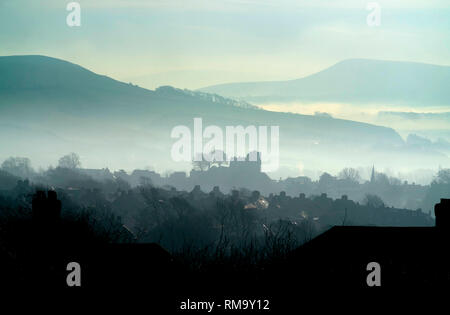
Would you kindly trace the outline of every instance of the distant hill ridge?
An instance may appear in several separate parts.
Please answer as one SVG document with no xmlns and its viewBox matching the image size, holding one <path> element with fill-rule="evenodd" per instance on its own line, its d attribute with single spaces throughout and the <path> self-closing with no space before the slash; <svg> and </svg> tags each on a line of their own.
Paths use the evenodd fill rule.
<svg viewBox="0 0 450 315">
<path fill-rule="evenodd" d="M 38 89 L 59 89 L 75 91 L 88 88 L 100 92 L 105 92 L 115 94 L 121 94 L 132 91 L 139 94 L 169 96 L 189 96 L 196 97 L 216 103 L 225 105 L 249 108 L 258 108 L 244 101 L 237 101 L 220 96 L 208 93 L 186 90 L 177 89 L 170 86 L 162 86 L 153 91 L 147 89 L 141 88 L 136 85 L 124 83 L 113 79 L 107 76 L 97 74 L 78 65 L 60 59 L 38 55 L 24 55 L 22 56 L 0 56 L 0 86 L 0 90 L 6 91 Z"/>
<path fill-rule="evenodd" d="M 450 67 L 412 62 L 389 61 L 362 59 L 350 59 L 338 63 L 317 73 L 298 79 L 286 81 L 231 83 L 211 86 L 200 89 L 201 92 L 216 93 L 225 97 L 232 97 L 250 101 L 290 101 L 294 100 L 308 102 L 324 101 L 328 102 L 375 103 L 382 102 L 415 105 L 450 105 Z"/>
<path fill-rule="evenodd" d="M 66 61 L 43 56 L 7 56 L 0 59 L 0 159 L 15 156 L 29 157 L 39 165 L 52 163 L 68 152 L 76 152 L 84 158 L 85 166 L 106 165 L 112 168 L 137 168 L 152 164 L 165 169 L 179 170 L 180 164 L 172 160 L 170 153 L 174 140 L 171 136 L 172 127 L 183 125 L 192 128 L 194 117 L 202 117 L 204 127 L 214 125 L 223 128 L 227 126 L 280 126 L 280 166 L 297 168 L 300 162 L 309 168 L 330 169 L 330 153 L 335 167 L 343 168 L 352 165 L 386 165 L 390 167 L 402 166 L 407 158 L 409 167 L 422 166 L 428 162 L 446 164 L 449 158 L 433 151 L 422 151 L 418 148 L 407 148 L 405 142 L 394 129 L 371 124 L 322 116 L 275 112 L 258 109 L 244 101 L 239 101 L 207 92 L 182 90 L 170 87 L 161 87 L 153 91 L 112 79 Z"/>
</svg>

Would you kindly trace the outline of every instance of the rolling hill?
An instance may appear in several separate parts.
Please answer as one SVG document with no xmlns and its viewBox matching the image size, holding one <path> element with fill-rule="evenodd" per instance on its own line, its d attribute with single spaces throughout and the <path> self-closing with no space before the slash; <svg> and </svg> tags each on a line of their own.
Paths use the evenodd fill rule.
<svg viewBox="0 0 450 315">
<path fill-rule="evenodd" d="M 313 102 L 334 102 L 358 104 L 373 103 L 382 103 L 394 105 L 425 106 L 435 106 L 450 105 L 450 67 L 419 63 L 360 59 L 352 59 L 340 62 L 320 72 L 299 79 L 286 81 L 234 83 L 211 86 L 200 89 L 200 91 L 218 94 L 227 97 L 237 98 L 249 101 L 260 102 L 281 102 L 290 101 Z"/>
<path fill-rule="evenodd" d="M 73 151 L 80 154 L 85 167 L 97 168 L 104 167 L 131 169 L 151 165 L 159 169 L 186 169 L 190 167 L 189 163 L 175 163 L 170 156 L 171 145 L 176 141 L 169 136 L 172 128 L 178 125 L 192 126 L 194 117 L 203 117 L 203 125 L 232 126 L 264 125 L 280 127 L 280 163 L 282 167 L 297 168 L 299 164 L 311 169 L 332 169 L 355 165 L 371 165 L 375 163 L 392 167 L 403 166 L 408 158 L 408 168 L 434 163 L 447 164 L 448 158 L 436 152 L 421 152 L 411 151 L 400 136 L 392 129 L 358 122 L 327 117 L 271 112 L 258 109 L 247 103 L 205 93 L 165 87 L 149 90 L 114 80 L 105 76 L 99 75 L 72 63 L 44 56 L 0 56 L 0 161 L 10 156 L 27 156 L 37 165 L 55 164 L 59 156 Z"/>
</svg>

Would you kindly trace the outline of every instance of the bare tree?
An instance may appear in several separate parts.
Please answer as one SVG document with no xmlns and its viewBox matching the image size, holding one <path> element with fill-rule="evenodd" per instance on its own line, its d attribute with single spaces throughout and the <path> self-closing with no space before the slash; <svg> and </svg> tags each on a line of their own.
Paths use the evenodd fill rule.
<svg viewBox="0 0 450 315">
<path fill-rule="evenodd" d="M 28 158 L 20 157 L 11 157 L 7 159 L 2 163 L 1 168 L 5 171 L 11 174 L 19 177 L 26 178 L 30 177 L 33 173 L 33 169 L 32 169 L 30 160 Z"/>
<path fill-rule="evenodd" d="M 344 168 L 339 174 L 338 176 L 340 179 L 358 183 L 359 182 L 361 178 L 359 173 L 356 169 L 352 168 Z"/>
<path fill-rule="evenodd" d="M 71 153 L 69 154 L 64 156 L 59 159 L 58 166 L 62 168 L 75 169 L 81 167 L 80 157 L 75 153 Z"/>
<path fill-rule="evenodd" d="M 366 194 L 363 200 L 363 204 L 367 205 L 368 207 L 375 208 L 381 208 L 385 207 L 385 205 L 383 201 L 379 196 L 371 194 Z"/>
<path fill-rule="evenodd" d="M 438 183 L 445 184 L 450 184 L 450 169 L 440 169 L 438 172 L 436 180 Z"/>
</svg>

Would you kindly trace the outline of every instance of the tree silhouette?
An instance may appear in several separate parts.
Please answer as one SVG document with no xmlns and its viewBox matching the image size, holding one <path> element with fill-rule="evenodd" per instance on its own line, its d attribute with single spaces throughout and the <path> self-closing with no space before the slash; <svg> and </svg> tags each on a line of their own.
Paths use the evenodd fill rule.
<svg viewBox="0 0 450 315">
<path fill-rule="evenodd" d="M 437 176 L 436 181 L 441 184 L 450 184 L 450 169 L 441 169 L 440 171 L 439 169 Z"/>
<path fill-rule="evenodd" d="M 71 153 L 69 154 L 64 156 L 59 159 L 58 166 L 62 168 L 75 169 L 81 167 L 81 164 L 79 156 L 75 153 Z"/>
<path fill-rule="evenodd" d="M 352 168 L 344 168 L 339 174 L 338 176 L 340 179 L 349 181 L 354 182 L 359 182 L 361 178 L 359 173 L 356 169 Z"/>
<path fill-rule="evenodd" d="M 368 207 L 375 208 L 383 208 L 385 205 L 383 201 L 379 196 L 371 194 L 366 194 L 366 195 L 363 201 L 363 204 L 367 205 Z"/>
<path fill-rule="evenodd" d="M 29 178 L 33 173 L 33 168 L 32 170 L 30 159 L 22 157 L 10 157 L 3 162 L 1 168 L 5 171 L 13 175 L 24 178 Z"/>
</svg>

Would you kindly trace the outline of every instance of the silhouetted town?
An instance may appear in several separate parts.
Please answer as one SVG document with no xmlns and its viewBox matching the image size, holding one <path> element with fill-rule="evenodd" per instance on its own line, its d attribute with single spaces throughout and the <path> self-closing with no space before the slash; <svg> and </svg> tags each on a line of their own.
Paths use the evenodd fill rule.
<svg viewBox="0 0 450 315">
<path fill-rule="evenodd" d="M 85 261 L 91 271 L 84 285 L 90 287 L 119 284 L 130 284 L 138 278 L 143 282 L 147 277 L 158 278 L 144 266 L 152 265 L 166 271 L 157 276 L 197 277 L 207 287 L 211 272 L 225 283 L 232 281 L 255 283 L 262 273 L 267 281 L 277 281 L 277 275 L 299 268 L 304 271 L 320 267 L 321 272 L 314 273 L 314 279 L 308 279 L 311 273 L 295 272 L 302 280 L 317 284 L 318 279 L 334 279 L 358 286 L 364 286 L 365 269 L 358 265 L 372 259 L 388 267 L 389 280 L 383 282 L 402 286 L 420 271 L 419 282 L 433 284 L 437 279 L 430 276 L 439 269 L 428 266 L 436 259 L 444 261 L 434 239 L 441 239 L 448 229 L 448 200 L 439 198 L 446 196 L 450 185 L 448 170 L 440 170 L 434 182 L 427 186 L 396 182 L 373 169 L 370 180 L 363 182 L 353 170 L 346 168 L 338 178 L 325 173 L 316 181 L 303 177 L 275 181 L 260 171 L 260 161 L 235 161 L 226 166 L 195 165 L 189 176 L 177 172 L 165 177 L 152 171 L 136 170 L 129 174 L 123 171 L 112 172 L 107 169 L 96 170 L 80 168 L 76 155 L 63 157 L 58 167 L 39 172 L 26 169 L 20 160 L 4 162 L 0 175 L 0 212 L 2 271 L 5 281 L 19 285 L 44 282 L 50 285 L 65 286 L 64 265 L 69 260 Z M 113 280 L 107 276 L 113 267 L 121 270 Z M 394 207 L 389 204 L 414 204 L 416 209 Z M 420 258 L 423 253 L 435 258 L 424 263 Z M 327 267 L 330 261 L 341 266 L 338 271 Z M 436 224 L 439 229 L 435 228 L 434 204 L 438 204 L 436 211 Z M 352 200 L 348 195 L 361 196 L 359 201 Z M 275 272 L 272 268 L 280 264 L 284 267 Z M 401 257 L 397 255 L 397 248 L 403 248 Z M 430 274 L 422 268 L 434 269 Z M 422 267 L 417 272 L 416 263 Z"/>
</svg>

